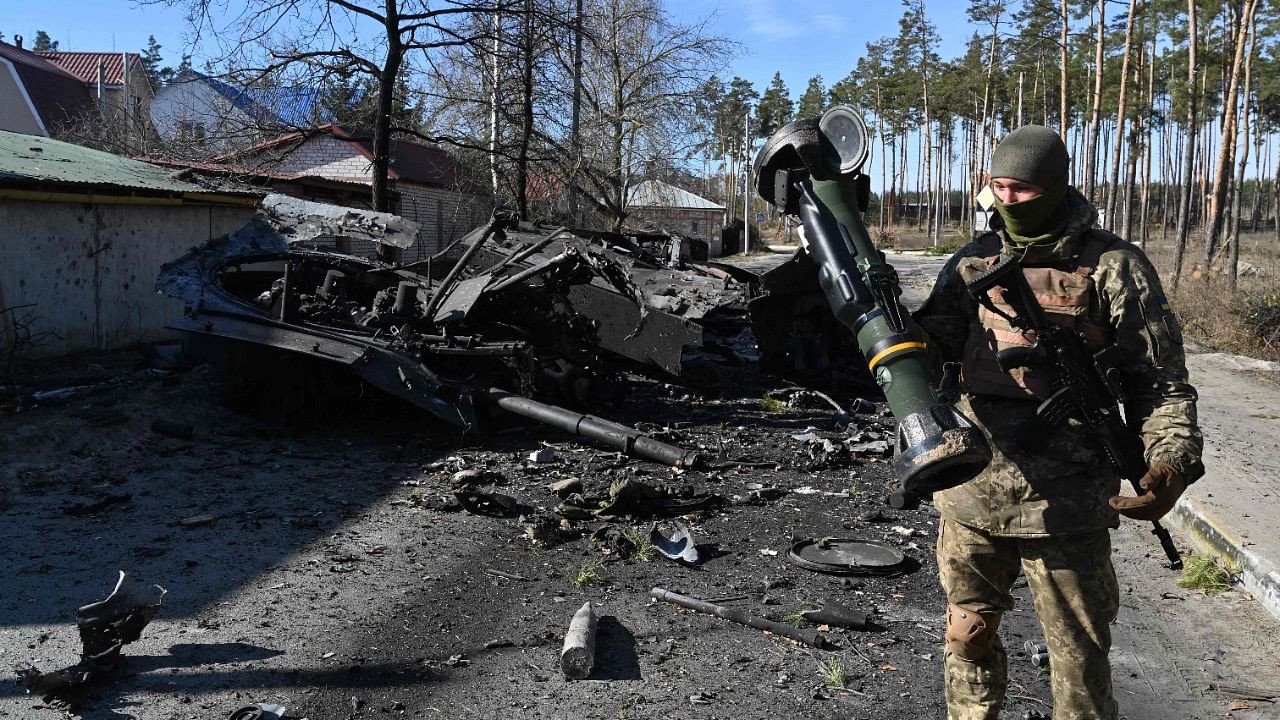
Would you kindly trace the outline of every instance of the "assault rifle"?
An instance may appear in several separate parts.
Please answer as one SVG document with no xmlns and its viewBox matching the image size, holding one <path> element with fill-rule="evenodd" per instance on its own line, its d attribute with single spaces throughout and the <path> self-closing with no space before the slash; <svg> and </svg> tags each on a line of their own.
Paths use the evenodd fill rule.
<svg viewBox="0 0 1280 720">
<path fill-rule="evenodd" d="M 968 292 L 987 309 L 1003 318 L 1017 330 L 1034 333 L 1035 340 L 1031 346 L 1010 348 L 998 351 L 997 358 L 1001 371 L 1032 367 L 1048 371 L 1052 393 L 1037 407 L 1036 414 L 1042 429 L 1058 426 L 1073 417 L 1084 423 L 1098 440 L 1113 466 L 1141 494 L 1139 482 L 1148 469 L 1142 456 L 1140 440 L 1122 418 L 1120 408 L 1126 400 L 1120 379 L 1121 351 L 1114 343 L 1096 352 L 1089 351 L 1077 333 L 1050 321 L 1029 287 L 1019 262 L 1011 256 L 1001 255 L 993 266 L 966 283 Z M 1152 533 L 1157 537 L 1173 569 L 1182 569 L 1182 561 L 1169 533 L 1158 521 L 1153 521 Z M 988 292 L 997 287 L 1003 288 L 1003 301 L 1014 313 L 1005 312 L 994 303 Z M 1023 432 L 1022 440 L 1048 437 L 1046 432 Z"/>
</svg>

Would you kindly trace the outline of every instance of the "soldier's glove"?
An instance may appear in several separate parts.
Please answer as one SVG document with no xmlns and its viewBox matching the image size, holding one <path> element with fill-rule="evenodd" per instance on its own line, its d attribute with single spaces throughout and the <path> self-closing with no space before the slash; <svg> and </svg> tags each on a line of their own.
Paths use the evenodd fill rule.
<svg viewBox="0 0 1280 720">
<path fill-rule="evenodd" d="M 1187 486 L 1182 474 L 1169 463 L 1155 463 L 1139 481 L 1139 485 L 1146 492 L 1136 497 L 1113 496 L 1109 501 L 1110 506 L 1118 512 L 1132 519 L 1146 521 L 1155 521 L 1162 517 L 1172 509 Z"/>
</svg>

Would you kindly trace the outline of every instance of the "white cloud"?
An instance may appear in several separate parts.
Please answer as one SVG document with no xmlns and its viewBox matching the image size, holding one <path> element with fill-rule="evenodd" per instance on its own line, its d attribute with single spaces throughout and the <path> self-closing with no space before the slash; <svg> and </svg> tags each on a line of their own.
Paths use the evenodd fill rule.
<svg viewBox="0 0 1280 720">
<path fill-rule="evenodd" d="M 836 11 L 835 3 L 825 0 L 742 0 L 737 6 L 737 11 L 744 16 L 752 38 L 767 40 L 787 40 L 808 36 L 817 31 L 825 35 L 843 30 L 846 26 L 845 17 Z M 722 17 L 731 23 L 735 11 L 724 7 Z"/>
</svg>

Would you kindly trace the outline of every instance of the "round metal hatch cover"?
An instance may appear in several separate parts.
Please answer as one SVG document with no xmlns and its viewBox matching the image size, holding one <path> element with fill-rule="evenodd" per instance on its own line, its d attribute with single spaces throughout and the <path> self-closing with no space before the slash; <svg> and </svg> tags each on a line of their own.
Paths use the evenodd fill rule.
<svg viewBox="0 0 1280 720">
<path fill-rule="evenodd" d="M 789 551 L 788 558 L 799 567 L 824 573 L 858 575 L 890 575 L 901 571 L 906 561 L 905 555 L 898 549 L 886 543 L 848 538 L 809 538 L 796 542 Z"/>
</svg>

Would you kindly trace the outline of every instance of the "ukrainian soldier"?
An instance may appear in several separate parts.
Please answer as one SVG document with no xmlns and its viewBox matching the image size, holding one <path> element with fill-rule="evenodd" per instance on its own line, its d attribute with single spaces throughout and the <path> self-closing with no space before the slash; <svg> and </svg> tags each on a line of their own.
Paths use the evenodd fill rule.
<svg viewBox="0 0 1280 720">
<path fill-rule="evenodd" d="M 1186 487 L 1203 473 L 1200 457 L 1202 442 L 1196 419 L 1196 392 L 1187 380 L 1181 334 L 1152 265 L 1139 248 L 1095 227 L 1098 212 L 1068 181 L 1069 157 L 1058 133 L 1046 127 L 1026 126 L 1008 135 L 993 152 L 991 173 L 998 227 L 956 253 L 941 272 L 933 293 L 916 316 L 941 361 L 961 364 L 958 409 L 984 429 L 993 450 L 993 462 L 973 481 L 934 494 L 942 518 L 937 548 L 941 582 L 948 600 L 944 665 L 949 720 L 985 720 L 997 718 L 1007 688 L 1007 656 L 998 634 L 1001 615 L 1014 607 L 1010 590 L 1020 571 L 1025 575 L 1049 649 L 1055 720 L 1114 720 L 1119 717 L 1109 669 L 1110 625 L 1118 611 L 1118 588 L 1110 558 L 1109 528 L 1118 527 L 1119 515 L 1150 521 L 1168 513 Z M 1052 322 L 1074 329 L 1093 350 L 1115 343 L 1121 350 L 1127 424 L 1140 435 L 1149 472 L 1141 479 L 1144 495 L 1119 497 L 1120 479 L 1095 437 L 1076 419 L 1045 428 L 1033 444 L 1020 431 L 1036 425 L 1036 408 L 1047 395 L 1049 378 L 1034 366 L 1001 371 L 996 352 L 1035 341 L 968 295 L 965 282 L 983 272 L 1002 253 L 1016 257 L 1035 296 Z"/>
</svg>

